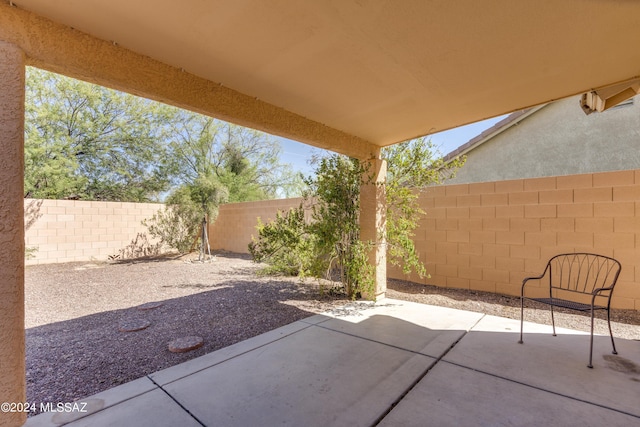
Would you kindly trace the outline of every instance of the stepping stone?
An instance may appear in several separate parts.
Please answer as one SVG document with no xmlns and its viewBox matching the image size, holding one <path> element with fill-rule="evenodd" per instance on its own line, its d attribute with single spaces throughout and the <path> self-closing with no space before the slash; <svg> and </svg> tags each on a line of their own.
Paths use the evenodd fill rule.
<svg viewBox="0 0 640 427">
<path fill-rule="evenodd" d="M 119 331 L 124 332 L 130 332 L 142 330 L 147 328 L 151 324 L 148 320 L 144 319 L 129 319 L 121 322 L 119 327 Z"/>
<path fill-rule="evenodd" d="M 74 268 L 74 270 L 79 271 L 89 269 L 103 268 L 104 267 L 96 264 L 84 264 L 84 265 Z"/>
<path fill-rule="evenodd" d="M 203 345 L 203 338 L 198 336 L 190 336 L 186 337 L 180 338 L 174 340 L 170 342 L 168 346 L 170 352 L 179 353 L 187 352 L 199 348 Z"/>
<path fill-rule="evenodd" d="M 149 302 L 140 305 L 136 307 L 138 310 L 149 310 L 157 308 L 162 306 L 165 304 L 162 302 Z"/>
</svg>

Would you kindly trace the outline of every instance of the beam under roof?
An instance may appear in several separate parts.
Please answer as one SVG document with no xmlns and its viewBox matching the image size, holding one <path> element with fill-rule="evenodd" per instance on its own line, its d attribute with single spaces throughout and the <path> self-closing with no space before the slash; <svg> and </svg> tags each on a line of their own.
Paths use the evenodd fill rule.
<svg viewBox="0 0 640 427">
<path fill-rule="evenodd" d="M 236 91 L 121 47 L 114 43 L 99 39 L 7 4 L 0 4 L 0 39 L 18 45 L 25 53 L 29 65 L 158 101 L 214 117 L 240 125 L 260 130 L 361 159 L 378 158 L 380 148 L 362 139 L 304 117 L 256 98 Z"/>
<path fill-rule="evenodd" d="M 36 65 L 180 106 L 318 146 L 360 157 L 374 155 L 379 147 L 567 97 L 640 77 L 640 0 L 547 0 L 525 1 L 501 0 L 242 0 L 13 0 L 16 10 L 6 4 L 0 11 L 0 36 L 16 41 Z"/>
</svg>

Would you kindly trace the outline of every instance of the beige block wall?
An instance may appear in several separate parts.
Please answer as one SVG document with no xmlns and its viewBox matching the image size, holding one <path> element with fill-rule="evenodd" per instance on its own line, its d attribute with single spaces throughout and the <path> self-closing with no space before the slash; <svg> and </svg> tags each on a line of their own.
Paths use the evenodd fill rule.
<svg viewBox="0 0 640 427">
<path fill-rule="evenodd" d="M 640 310 L 640 170 L 624 171 L 443 186 L 431 188 L 419 197 L 420 203 L 427 213 L 416 232 L 414 241 L 431 277 L 422 279 L 413 275 L 405 277 L 398 267 L 388 266 L 388 277 L 405 278 L 419 283 L 519 295 L 523 277 L 541 274 L 550 256 L 564 252 L 586 251 L 616 257 L 623 265 L 612 303 L 615 308 Z M 211 227 L 210 238 L 214 247 L 244 253 L 255 232 L 256 218 L 274 218 L 277 210 L 297 206 L 299 199 L 224 205 L 216 223 Z"/>
<path fill-rule="evenodd" d="M 221 249 L 238 253 L 248 253 L 248 245 L 252 240 L 252 236 L 257 236 L 256 226 L 258 217 L 265 223 L 276 218 L 277 211 L 285 211 L 291 208 L 299 206 L 302 200 L 301 198 L 270 200 L 254 202 L 247 202 L 227 204 L 220 206 L 218 218 L 209 228 L 209 238 L 212 249 Z"/>
<path fill-rule="evenodd" d="M 612 302 L 613 307 L 640 310 L 640 178 L 640 171 L 625 171 L 454 185 L 431 188 L 419 199 L 428 214 L 416 232 L 415 243 L 432 278 L 423 279 L 413 276 L 407 277 L 413 281 L 434 285 L 519 295 L 522 278 L 541 274 L 551 256 L 565 252 L 590 252 L 614 257 L 622 263 L 622 269 Z M 404 277 L 398 268 L 390 268 L 389 277 Z"/>
<path fill-rule="evenodd" d="M 139 233 L 145 233 L 147 229 L 141 224 L 142 220 L 149 218 L 164 205 L 159 204 L 145 203 L 110 202 L 59 200 L 46 200 L 24 199 L 26 223 L 32 216 L 28 213 L 35 208 L 37 219 L 25 234 L 26 247 L 37 248 L 33 258 L 26 261 L 27 265 L 76 261 L 107 260 L 110 255 L 115 255 L 133 241 Z"/>
</svg>

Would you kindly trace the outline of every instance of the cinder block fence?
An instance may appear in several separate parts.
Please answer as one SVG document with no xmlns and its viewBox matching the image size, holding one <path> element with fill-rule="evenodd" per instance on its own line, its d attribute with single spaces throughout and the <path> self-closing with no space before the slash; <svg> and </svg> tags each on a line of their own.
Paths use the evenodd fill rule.
<svg viewBox="0 0 640 427">
<path fill-rule="evenodd" d="M 251 241 L 253 236 L 257 235 L 256 228 L 258 217 L 265 223 L 276 218 L 277 211 L 286 211 L 291 208 L 299 206 L 302 198 L 292 198 L 290 199 L 269 200 L 254 202 L 244 202 L 227 204 L 220 206 L 219 214 L 216 220 L 209 228 L 209 240 L 212 248 L 225 250 L 238 253 L 248 253 L 248 245 Z"/>
<path fill-rule="evenodd" d="M 640 310 L 640 170 L 441 186 L 430 188 L 418 199 L 428 214 L 416 231 L 415 242 L 431 277 L 422 279 L 415 276 L 405 277 L 398 268 L 388 267 L 389 278 L 404 278 L 420 283 L 519 295 L 521 281 L 524 277 L 541 273 L 548 259 L 557 253 L 583 251 L 612 256 L 621 261 L 623 268 L 612 303 L 613 307 Z M 277 210 L 284 210 L 299 204 L 299 199 L 270 201 L 222 205 L 217 222 L 210 227 L 210 239 L 214 248 L 246 253 L 251 236 L 255 234 L 256 217 L 261 217 L 264 221 L 274 218 Z"/>
<path fill-rule="evenodd" d="M 25 237 L 26 248 L 36 248 L 32 258 L 25 261 L 27 265 L 34 264 L 97 260 L 105 261 L 110 255 L 117 255 L 137 238 L 139 233 L 146 233 L 146 228 L 140 223 L 145 219 L 152 217 L 163 205 L 159 204 L 85 201 L 25 199 L 25 222 L 33 221 L 32 225 L 26 230 Z M 138 244 L 142 244 L 139 238 Z"/>
<path fill-rule="evenodd" d="M 542 272 L 548 258 L 558 253 L 582 251 L 612 256 L 621 261 L 623 268 L 612 303 L 614 307 L 640 310 L 640 170 L 636 170 L 431 187 L 418 200 L 427 213 L 416 232 L 414 240 L 431 277 L 404 276 L 398 267 L 388 266 L 388 277 L 407 279 L 420 283 L 518 295 L 522 278 Z M 35 220 L 26 233 L 26 247 L 38 248 L 27 264 L 96 260 L 105 260 L 111 255 L 117 255 L 147 229 L 140 223 L 154 214 L 163 205 L 149 204 L 25 199 L 26 221 Z M 302 199 L 286 199 L 221 205 L 219 216 L 208 232 L 212 248 L 246 253 L 259 216 L 265 222 L 276 217 L 277 212 L 297 206 Z"/>
</svg>

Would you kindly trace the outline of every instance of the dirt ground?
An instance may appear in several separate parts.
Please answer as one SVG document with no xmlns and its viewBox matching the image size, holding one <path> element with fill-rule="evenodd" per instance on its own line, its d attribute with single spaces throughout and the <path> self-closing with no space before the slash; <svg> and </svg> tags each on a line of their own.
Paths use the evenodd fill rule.
<svg viewBox="0 0 640 427">
<path fill-rule="evenodd" d="M 208 263 L 190 262 L 193 257 L 168 257 L 116 263 L 74 263 L 27 266 L 25 292 L 26 304 L 27 401 L 37 403 L 71 402 L 230 345 L 309 316 L 345 305 L 348 301 L 329 292 L 332 284 L 309 280 L 302 282 L 296 278 L 268 277 L 257 275 L 260 267 L 246 256 L 224 253 Z M 520 298 L 471 291 L 441 288 L 390 279 L 387 297 L 520 319 Z M 640 340 L 640 312 L 612 310 L 614 337 Z M 167 345 L 174 339 L 193 335 L 203 337 L 204 346 L 186 353 L 171 353 Z M 589 331 L 589 319 L 583 315 L 559 313 L 556 317 L 557 326 Z M 526 320 L 541 323 L 550 323 L 549 309 L 529 308 L 524 315 Z M 133 332 L 120 332 L 121 328 L 132 323 L 145 321 L 151 325 L 145 329 Z M 150 302 L 163 302 L 160 307 L 148 310 L 136 308 Z M 606 334 L 606 322 L 598 320 L 596 332 Z"/>
</svg>

